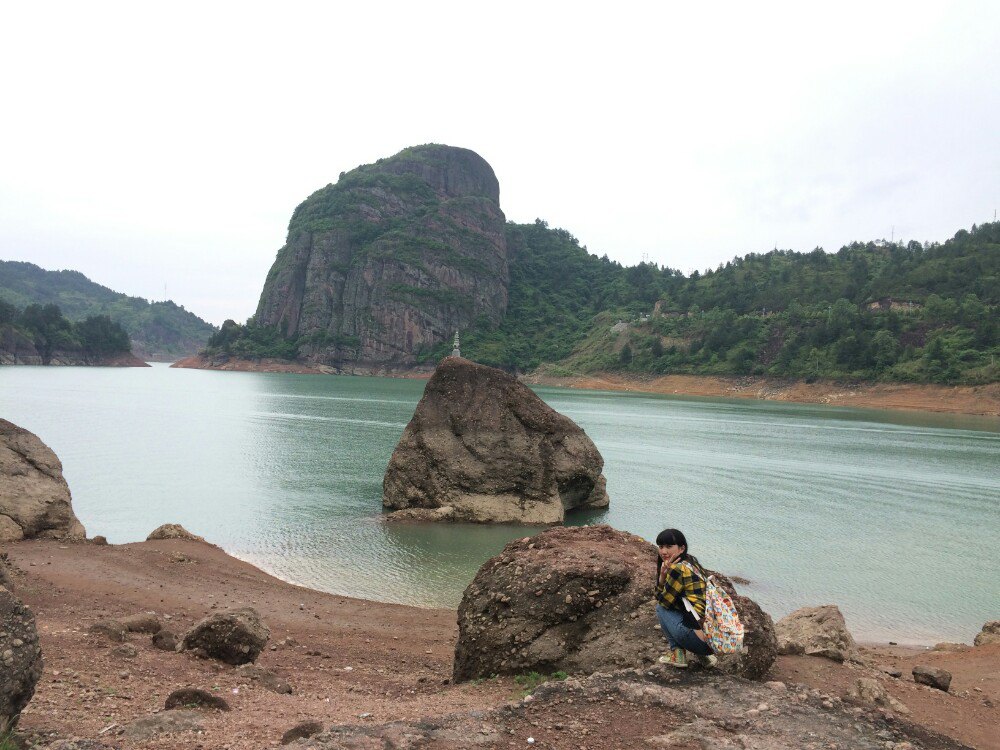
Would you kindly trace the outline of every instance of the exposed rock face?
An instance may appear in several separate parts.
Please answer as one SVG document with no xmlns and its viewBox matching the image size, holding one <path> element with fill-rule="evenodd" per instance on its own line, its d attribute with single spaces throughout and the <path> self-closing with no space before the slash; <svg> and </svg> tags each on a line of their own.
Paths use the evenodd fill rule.
<svg viewBox="0 0 1000 750">
<path fill-rule="evenodd" d="M 85 539 L 85 529 L 73 513 L 69 488 L 63 476 L 61 463 L 52 450 L 34 434 L 0 418 L 0 542 L 36 537 L 64 539 Z"/>
<path fill-rule="evenodd" d="M 439 145 L 426 145 L 407 149 L 394 156 L 341 175 L 340 180 L 314 193 L 293 212 L 285 246 L 280 249 L 265 283 L 255 317 L 259 324 L 279 327 L 287 336 L 312 336 L 312 342 L 299 351 L 303 359 L 357 373 L 416 364 L 418 353 L 450 339 L 456 330 L 470 328 L 480 315 L 497 324 L 507 308 L 509 278 L 504 215 L 499 207 L 499 184 L 489 163 L 470 150 Z"/>
<path fill-rule="evenodd" d="M 885 688 L 878 680 L 871 678 L 858 678 L 848 694 L 850 698 L 862 703 L 870 704 L 895 711 L 905 715 L 910 713 L 907 707 L 896 699 L 889 695 Z"/>
<path fill-rule="evenodd" d="M 825 605 L 818 607 L 806 607 L 795 611 L 778 621 L 776 627 L 780 654 L 802 654 L 829 658 L 839 662 L 847 660 L 855 661 L 860 658 L 856 643 L 847 629 L 845 621 L 838 607 L 834 605 Z"/>
<path fill-rule="evenodd" d="M 335 725 L 316 735 L 292 741 L 288 747 L 315 750 L 358 750 L 362 748 L 426 748 L 462 750 L 518 747 L 575 748 L 580 747 L 739 750 L 788 750 L 792 748 L 848 748 L 855 750 L 918 747 L 928 750 L 960 750 L 960 743 L 904 722 L 886 720 L 877 708 L 854 710 L 802 692 L 778 693 L 763 685 L 734 680 L 711 671 L 679 670 L 658 666 L 651 669 L 627 670 L 592 675 L 588 678 L 546 682 L 536 690 L 529 700 L 485 711 L 459 712 L 412 721 L 359 725 Z"/>
<path fill-rule="evenodd" d="M 43 663 L 34 617 L 30 610 L 5 587 L 0 586 L 0 678 L 0 737 L 7 729 L 16 725 L 20 713 L 33 696 L 36 685 L 42 673 Z"/>
<path fill-rule="evenodd" d="M 466 590 L 458 612 L 459 632 L 454 664 L 454 678 L 458 681 L 497 674 L 550 673 L 560 670 L 585 673 L 652 664 L 667 648 L 654 611 L 655 546 L 638 537 L 603 526 L 552 529 L 534 537 L 509 543 L 501 554 L 485 563 Z M 748 627 L 761 627 L 763 632 L 755 643 L 748 634 L 749 658 L 758 644 L 760 653 L 751 659 L 725 659 L 726 670 L 755 679 L 763 678 L 777 654 L 770 619 L 754 605 L 752 615 L 746 608 L 749 600 L 739 596 L 736 604 Z M 769 631 L 771 640 L 770 650 L 766 649 Z"/>
<path fill-rule="evenodd" d="M 591 440 L 573 421 L 550 408 L 535 393 L 505 372 L 450 356 L 441 363 L 425 387 L 424 393 L 390 460 L 383 482 L 383 504 L 387 509 L 422 508 L 451 508 L 451 513 L 439 513 L 442 520 L 546 524 L 562 522 L 566 510 L 607 507 L 603 459 Z"/>
<path fill-rule="evenodd" d="M 1000 643 L 1000 620 L 993 620 L 985 623 L 979 634 L 977 634 L 974 640 L 974 646 L 981 646 L 996 643 Z"/>
<path fill-rule="evenodd" d="M 258 612 L 252 608 L 241 608 L 213 614 L 196 623 L 182 638 L 182 648 L 186 650 L 199 651 L 209 658 L 217 659 L 229 664 L 238 665 L 255 661 L 264 647 L 270 636 L 270 630 L 261 620 Z"/>
</svg>

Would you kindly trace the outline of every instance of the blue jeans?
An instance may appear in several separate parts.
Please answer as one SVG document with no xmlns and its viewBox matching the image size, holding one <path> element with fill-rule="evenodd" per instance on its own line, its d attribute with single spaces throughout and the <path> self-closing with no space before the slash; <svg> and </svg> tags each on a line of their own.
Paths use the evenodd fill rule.
<svg viewBox="0 0 1000 750">
<path fill-rule="evenodd" d="M 682 648 L 698 655 L 712 655 L 711 647 L 697 636 L 692 628 L 688 627 L 684 622 L 685 617 L 684 612 L 674 609 L 667 609 L 657 603 L 656 613 L 663 631 L 671 648 Z"/>
</svg>

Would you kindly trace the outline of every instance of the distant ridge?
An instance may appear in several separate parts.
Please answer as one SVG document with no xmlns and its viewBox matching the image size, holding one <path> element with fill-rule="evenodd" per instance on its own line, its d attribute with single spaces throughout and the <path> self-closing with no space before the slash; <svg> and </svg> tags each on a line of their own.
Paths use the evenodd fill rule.
<svg viewBox="0 0 1000 750">
<path fill-rule="evenodd" d="M 30 262 L 14 261 L 0 261 L 0 298 L 20 308 L 33 304 L 56 304 L 68 320 L 79 321 L 93 315 L 107 315 L 125 329 L 132 342 L 133 352 L 143 360 L 172 361 L 192 354 L 203 348 L 215 327 L 171 301 L 155 302 L 117 292 L 97 283 L 75 270 L 46 270 Z"/>
</svg>

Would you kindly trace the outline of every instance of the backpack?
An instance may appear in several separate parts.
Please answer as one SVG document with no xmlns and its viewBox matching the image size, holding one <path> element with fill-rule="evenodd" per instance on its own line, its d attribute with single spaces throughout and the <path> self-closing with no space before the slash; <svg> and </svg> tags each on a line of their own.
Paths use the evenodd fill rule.
<svg viewBox="0 0 1000 750">
<path fill-rule="evenodd" d="M 702 626 L 707 638 L 707 642 L 715 654 L 732 654 L 742 651 L 745 629 L 739 618 L 736 607 L 728 593 L 715 582 L 714 576 L 705 577 L 692 564 L 690 567 L 697 577 L 705 581 L 706 587 L 706 602 L 704 619 Z M 696 620 L 700 618 L 685 596 L 684 605 Z"/>
</svg>

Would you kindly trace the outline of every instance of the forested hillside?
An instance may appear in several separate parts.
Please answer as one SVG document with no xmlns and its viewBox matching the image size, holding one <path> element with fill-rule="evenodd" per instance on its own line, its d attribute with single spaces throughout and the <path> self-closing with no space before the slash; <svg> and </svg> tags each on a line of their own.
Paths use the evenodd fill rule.
<svg viewBox="0 0 1000 750">
<path fill-rule="evenodd" d="M 463 353 L 481 362 L 528 371 L 548 362 L 550 373 L 582 374 L 603 370 L 623 370 L 637 373 L 754 374 L 807 379 L 826 378 L 952 383 L 980 383 L 1000 380 L 1000 333 L 997 318 L 1000 295 L 1000 223 L 960 231 L 944 244 L 854 243 L 836 253 L 777 251 L 738 258 L 712 271 L 690 275 L 646 263 L 626 268 L 588 253 L 569 233 L 538 221 L 531 225 L 507 225 L 512 250 L 510 300 L 507 317 L 497 330 L 480 327 L 464 337 Z M 429 359 L 445 353 L 441 351 L 428 352 Z"/>
<path fill-rule="evenodd" d="M 12 261 L 0 261 L 0 299 L 19 308 L 35 305 L 56 305 L 70 321 L 81 321 L 91 316 L 105 315 L 125 329 L 132 341 L 134 351 L 141 357 L 169 360 L 188 355 L 201 349 L 216 328 L 170 301 L 151 303 L 144 299 L 125 295 L 95 283 L 76 270 L 49 271 L 31 263 Z"/>
<path fill-rule="evenodd" d="M 130 341 L 124 329 L 105 315 L 92 316 L 75 323 L 64 317 L 57 305 L 29 305 L 22 310 L 0 299 L 0 363 L 19 363 L 22 359 L 34 364 L 49 364 L 54 356 L 78 358 L 81 362 L 96 363 L 106 358 L 130 353 Z"/>
<path fill-rule="evenodd" d="M 960 231 L 944 244 L 855 243 L 831 254 L 819 249 L 806 253 L 782 250 L 736 258 L 712 271 L 688 275 L 649 263 L 628 267 L 589 253 L 569 232 L 537 222 L 506 225 L 510 277 L 508 311 L 498 327 L 484 318 L 462 333 L 462 354 L 480 362 L 526 373 L 542 366 L 550 374 L 582 375 L 599 371 L 663 374 L 763 375 L 799 379 L 868 380 L 975 384 L 1000 381 L 1000 329 L 997 322 L 1000 300 L 1000 222 Z M 210 341 L 209 354 L 293 359 L 310 341 L 285 337 L 276 328 L 257 325 L 252 318 L 245 327 L 229 321 Z M 417 353 L 420 362 L 433 363 L 450 352 L 450 341 Z"/>
</svg>

